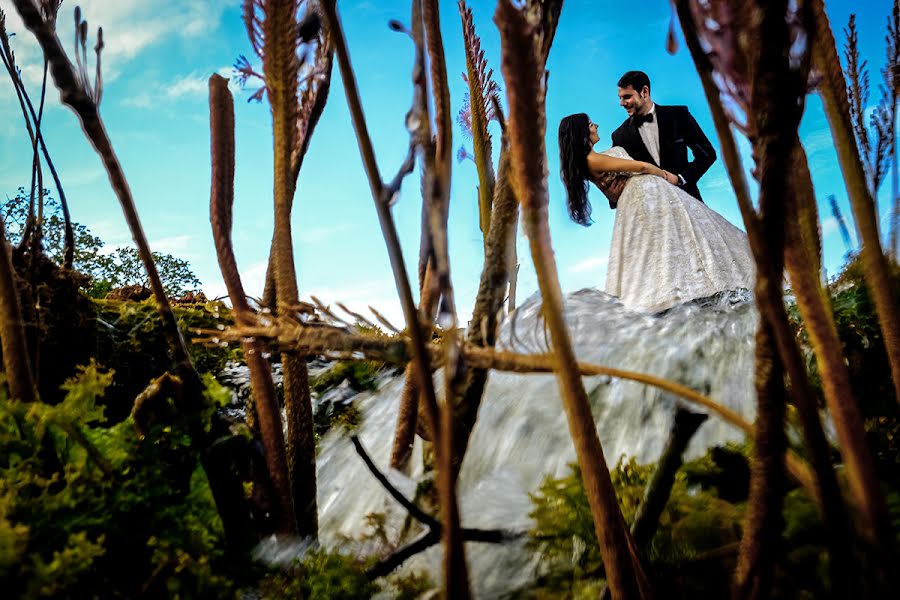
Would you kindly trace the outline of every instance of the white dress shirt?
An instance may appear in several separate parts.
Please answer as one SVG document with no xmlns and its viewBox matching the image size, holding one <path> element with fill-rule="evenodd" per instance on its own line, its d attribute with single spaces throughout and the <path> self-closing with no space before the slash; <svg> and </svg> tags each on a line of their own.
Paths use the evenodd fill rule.
<svg viewBox="0 0 900 600">
<path fill-rule="evenodd" d="M 639 125 L 638 130 L 640 136 L 645 146 L 658 167 L 660 163 L 660 152 L 659 131 L 654 102 L 650 109 L 649 114 L 653 115 L 653 120 L 650 122 L 644 122 Z"/>
<path fill-rule="evenodd" d="M 655 103 L 653 103 L 649 112 L 653 117 L 652 122 L 644 122 L 639 125 L 638 130 L 640 136 L 644 144 L 657 166 L 660 166 L 660 151 L 659 130 L 655 107 Z M 684 178 L 681 174 L 675 173 L 679 181 L 679 186 L 683 186 L 686 182 Z"/>
</svg>

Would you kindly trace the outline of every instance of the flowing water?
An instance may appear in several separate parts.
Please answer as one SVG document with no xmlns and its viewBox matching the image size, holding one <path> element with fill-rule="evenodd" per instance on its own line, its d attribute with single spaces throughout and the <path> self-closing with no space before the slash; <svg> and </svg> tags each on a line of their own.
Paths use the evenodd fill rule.
<svg viewBox="0 0 900 600">
<path fill-rule="evenodd" d="M 732 293 L 675 307 L 659 315 L 633 313 L 605 293 L 587 288 L 566 297 L 566 318 L 579 361 L 653 374 L 685 384 L 752 420 L 754 411 L 753 376 L 753 341 L 758 315 L 747 293 Z M 562 477 L 576 458 L 554 376 L 546 374 L 491 373 L 460 477 L 458 490 L 463 526 L 525 532 L 531 524 L 528 514 L 532 507 L 529 496 L 547 476 Z M 370 529 L 365 522 L 368 513 L 383 513 L 389 544 L 398 543 L 406 514 L 370 474 L 343 431 L 331 431 L 321 440 L 318 458 L 319 501 L 321 541 L 327 546 L 363 553 L 386 552 L 385 541 L 374 538 L 360 540 Z M 612 467 L 623 454 L 645 463 L 657 460 L 669 432 L 676 402 L 675 396 L 638 383 L 599 376 L 584 379 L 608 464 Z M 540 567 L 521 539 L 500 546 L 468 543 L 466 549 L 473 588 L 478 598 L 502 598 L 534 580 Z M 403 382 L 401 376 L 382 381 L 378 392 L 359 395 L 352 400 L 364 417 L 358 435 L 376 464 L 386 470 Z M 527 353 L 546 352 L 547 343 L 540 315 L 540 299 L 532 296 L 502 326 L 498 348 Z M 693 438 L 687 454 L 695 457 L 711 446 L 744 436 L 712 414 Z M 435 547 L 409 560 L 404 568 L 429 570 L 434 581 L 440 581 L 441 548 Z M 391 471 L 388 478 L 408 497 L 413 497 L 421 470 L 420 449 L 417 441 L 411 478 Z"/>
</svg>

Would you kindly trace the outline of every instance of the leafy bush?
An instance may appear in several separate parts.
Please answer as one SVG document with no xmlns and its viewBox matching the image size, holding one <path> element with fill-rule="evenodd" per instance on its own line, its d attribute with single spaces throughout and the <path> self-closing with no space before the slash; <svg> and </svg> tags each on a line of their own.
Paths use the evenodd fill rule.
<svg viewBox="0 0 900 600">
<path fill-rule="evenodd" d="M 547 478 L 532 498 L 535 508 L 530 515 L 536 524 L 531 531 L 529 545 L 540 553 L 548 564 L 555 569 L 570 570 L 574 567 L 575 578 L 601 575 L 603 570 L 591 513 L 579 467 L 572 463 L 569 476 L 558 479 Z M 648 550 L 650 561 L 676 561 L 715 549 L 738 540 L 744 508 L 722 501 L 712 491 L 691 489 L 683 472 L 679 471 L 668 503 L 660 519 L 660 524 Z M 633 459 L 620 461 L 610 473 L 625 521 L 630 523 L 634 518 L 655 465 L 640 465 Z"/>
<path fill-rule="evenodd" d="M 92 354 L 101 365 L 115 372 L 114 380 L 104 395 L 103 403 L 107 406 L 110 420 L 116 422 L 126 417 L 130 411 L 135 397 L 145 388 L 149 381 L 161 375 L 172 367 L 168 344 L 161 327 L 159 315 L 151 301 L 139 302 L 108 300 L 94 300 L 98 325 L 96 345 Z M 240 345 L 204 345 L 191 342 L 197 329 L 214 330 L 233 324 L 232 312 L 217 301 L 172 308 L 187 342 L 187 349 L 195 366 L 200 373 L 218 374 L 229 360 L 240 360 L 242 353 Z"/>
<path fill-rule="evenodd" d="M 864 417 L 868 445 L 876 459 L 881 479 L 888 483 L 900 481 L 900 407 L 895 396 L 888 359 L 874 302 L 865 281 L 860 256 L 850 254 L 841 272 L 827 286 L 844 357 L 847 363 L 854 396 Z M 804 351 L 811 380 L 821 396 L 821 382 L 807 331 L 796 306 L 790 306 L 791 318 Z M 900 297 L 900 265 L 890 262 L 891 279 L 896 297 Z"/>
<path fill-rule="evenodd" d="M 685 464 L 676 476 L 669 500 L 660 518 L 658 530 L 645 551 L 657 589 L 665 589 L 667 598 L 727 597 L 746 510 L 746 501 L 730 502 L 720 498 L 717 490 L 733 490 L 732 474 L 722 471 L 721 464 L 733 465 L 737 447 L 713 449 L 703 457 Z M 572 464 L 569 475 L 558 479 L 548 478 L 532 496 L 534 526 L 530 532 L 529 546 L 542 557 L 543 574 L 539 597 L 595 597 L 604 573 L 590 509 L 578 466 Z M 774 597 L 791 597 L 821 586 L 828 577 L 822 574 L 824 562 L 823 534 L 816 507 L 801 490 L 793 490 L 786 496 L 783 514 L 786 522 L 784 536 L 786 561 L 794 571 L 780 575 Z M 626 523 L 633 520 L 655 465 L 639 465 L 633 459 L 620 461 L 610 473 Z"/>
<path fill-rule="evenodd" d="M 320 393 L 341 383 L 346 380 L 353 389 L 357 391 L 376 390 L 376 378 L 380 371 L 386 367 L 384 362 L 373 360 L 348 360 L 338 362 L 310 380 L 310 390 Z"/>
<path fill-rule="evenodd" d="M 191 442 L 184 420 L 156 425 L 143 439 L 137 434 L 131 418 L 106 428 L 104 410 L 98 401 L 114 377 L 91 363 L 66 384 L 66 397 L 60 404 L 29 403 L 0 398 L 0 586 L 11 598 L 80 597 L 131 597 L 141 594 L 187 598 L 228 597 L 234 594 L 233 570 L 228 570 L 222 528 L 204 472 L 187 449 Z"/>
</svg>

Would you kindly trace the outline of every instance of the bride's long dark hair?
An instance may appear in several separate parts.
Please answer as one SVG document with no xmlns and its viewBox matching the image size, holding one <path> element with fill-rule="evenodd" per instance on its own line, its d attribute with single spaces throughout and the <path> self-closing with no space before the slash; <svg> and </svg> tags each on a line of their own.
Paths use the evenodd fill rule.
<svg viewBox="0 0 900 600">
<path fill-rule="evenodd" d="M 588 180 L 587 157 L 592 147 L 590 139 L 590 120 L 586 113 L 578 113 L 566 117 L 560 122 L 558 135 L 559 141 L 561 177 L 567 191 L 567 206 L 570 218 L 575 222 L 588 227 L 591 223 L 591 206 L 588 200 Z"/>
</svg>

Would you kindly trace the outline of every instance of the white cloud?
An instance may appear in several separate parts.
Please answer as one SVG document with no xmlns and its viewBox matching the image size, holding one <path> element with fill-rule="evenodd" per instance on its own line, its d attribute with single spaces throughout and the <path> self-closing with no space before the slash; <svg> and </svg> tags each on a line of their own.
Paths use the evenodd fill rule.
<svg viewBox="0 0 900 600">
<path fill-rule="evenodd" d="M 380 279 L 376 280 L 356 282 L 345 287 L 325 287 L 314 289 L 301 289 L 301 299 L 307 299 L 314 296 L 327 305 L 338 315 L 352 321 L 354 320 L 336 306 L 339 301 L 353 311 L 361 314 L 373 322 L 378 322 L 368 307 L 371 306 L 398 328 L 402 328 L 404 324 L 402 309 L 392 280 Z"/>
<path fill-rule="evenodd" d="M 133 241 L 126 223 L 123 217 L 115 218 L 110 217 L 96 221 L 84 223 L 91 231 L 95 235 L 104 241 L 106 245 L 105 249 L 113 249 L 118 246 L 132 245 Z M 74 220 L 79 221 L 76 217 Z"/>
<path fill-rule="evenodd" d="M 195 72 L 178 78 L 168 83 L 149 86 L 144 89 L 160 90 L 153 93 L 146 91 L 126 98 L 122 101 L 124 105 L 139 108 L 152 108 L 158 106 L 164 106 L 175 100 L 191 98 L 206 98 L 208 94 L 208 82 L 210 75 Z M 234 95 L 240 91 L 240 87 L 232 78 L 234 69 L 230 66 L 223 66 L 215 72 L 229 80 L 229 88 Z"/>
<path fill-rule="evenodd" d="M 123 105 L 142 109 L 148 109 L 154 107 L 156 104 L 150 94 L 146 92 L 141 92 L 141 93 L 127 97 L 122 102 Z"/>
<path fill-rule="evenodd" d="M 226 8 L 235 4 L 230 0 L 193 0 L 189 2 L 174 0 L 158 0 L 152 3 L 141 0 L 79 0 L 82 18 L 88 22 L 89 36 L 88 43 L 92 48 L 95 41 L 98 27 L 102 27 L 104 40 L 103 61 L 104 80 L 111 81 L 123 72 L 130 61 L 142 52 L 170 38 L 194 39 L 216 30 Z M 32 35 L 26 30 L 10 0 L 0 0 L 0 6 L 7 15 L 7 30 L 17 33 L 13 42 L 19 66 L 23 68 L 23 76 L 29 84 L 39 83 L 42 71 L 39 48 Z M 72 59 L 74 34 L 73 4 L 63 3 L 58 18 L 58 36 Z M 94 54 L 89 47 L 89 71 L 93 71 Z"/>
<path fill-rule="evenodd" d="M 189 76 L 178 80 L 171 84 L 166 90 L 166 95 L 173 99 L 188 95 L 200 95 L 208 92 L 208 80 L 204 78 Z"/>
<path fill-rule="evenodd" d="M 185 250 L 189 250 L 193 243 L 193 236 L 187 235 L 179 235 L 151 240 L 149 244 L 152 251 L 171 254 L 184 258 Z"/>
<path fill-rule="evenodd" d="M 240 272 L 241 280 L 246 294 L 256 297 L 261 297 L 263 293 L 265 284 L 265 278 L 268 265 L 268 261 L 261 261 L 253 264 Z"/>
<path fill-rule="evenodd" d="M 267 261 L 262 261 L 252 264 L 240 271 L 240 277 L 245 292 L 249 297 L 258 298 L 262 296 L 265 280 L 267 265 Z M 232 305 L 228 296 L 227 289 L 218 270 L 216 270 L 214 277 L 204 278 L 202 288 L 206 296 L 211 299 L 216 298 L 221 298 L 225 300 L 228 305 Z"/>
<path fill-rule="evenodd" d="M 573 273 L 579 273 L 591 271 L 604 267 L 608 265 L 608 255 L 600 257 L 590 257 L 580 261 L 570 266 L 567 270 Z"/>
<path fill-rule="evenodd" d="M 101 179 L 106 176 L 106 172 L 100 167 L 82 168 L 75 170 L 71 170 L 66 172 L 63 180 L 61 174 L 61 180 L 64 190 L 68 187 L 74 187 L 93 183 Z"/>
</svg>

